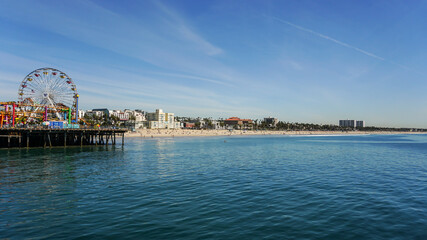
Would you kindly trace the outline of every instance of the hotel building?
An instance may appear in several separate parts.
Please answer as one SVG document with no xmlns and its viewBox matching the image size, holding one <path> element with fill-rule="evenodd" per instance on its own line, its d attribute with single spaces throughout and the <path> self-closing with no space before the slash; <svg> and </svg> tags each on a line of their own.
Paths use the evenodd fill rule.
<svg viewBox="0 0 427 240">
<path fill-rule="evenodd" d="M 148 123 L 147 127 L 150 129 L 168 128 L 171 129 L 178 128 L 180 127 L 180 123 L 175 121 L 174 117 L 174 113 L 164 113 L 162 109 L 156 109 L 156 112 L 151 113 L 147 113 L 146 116 Z"/>
<path fill-rule="evenodd" d="M 339 126 L 342 127 L 354 127 L 352 128 L 361 127 L 365 127 L 365 121 L 348 120 L 339 120 Z"/>
</svg>

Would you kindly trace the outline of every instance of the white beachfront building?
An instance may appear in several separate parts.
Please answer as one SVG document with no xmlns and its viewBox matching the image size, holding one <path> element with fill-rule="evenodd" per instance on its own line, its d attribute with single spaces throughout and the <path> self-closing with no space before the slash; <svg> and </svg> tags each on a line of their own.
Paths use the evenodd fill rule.
<svg viewBox="0 0 427 240">
<path fill-rule="evenodd" d="M 84 112 L 84 116 L 89 116 L 93 117 L 97 116 L 95 117 L 100 117 L 104 116 L 105 112 L 104 111 L 92 110 L 88 110 Z"/>
<path fill-rule="evenodd" d="M 78 119 L 83 119 L 86 113 L 86 111 L 84 110 L 78 110 Z"/>
<path fill-rule="evenodd" d="M 118 118 L 119 120 L 125 122 L 123 121 L 128 121 L 130 117 L 129 113 L 124 111 L 118 110 L 110 110 L 109 113 L 110 116 L 114 116 Z"/>
<path fill-rule="evenodd" d="M 125 112 L 128 113 L 130 117 L 128 121 L 126 122 L 126 126 L 127 126 L 134 129 L 146 128 L 147 122 L 146 115 L 145 117 L 145 112 L 141 110 L 130 110 L 126 109 Z"/>
<path fill-rule="evenodd" d="M 161 109 L 156 109 L 156 112 L 146 114 L 147 122 L 147 128 L 152 129 L 168 128 L 171 129 L 180 128 L 180 123 L 175 121 L 174 113 L 166 113 Z"/>
</svg>

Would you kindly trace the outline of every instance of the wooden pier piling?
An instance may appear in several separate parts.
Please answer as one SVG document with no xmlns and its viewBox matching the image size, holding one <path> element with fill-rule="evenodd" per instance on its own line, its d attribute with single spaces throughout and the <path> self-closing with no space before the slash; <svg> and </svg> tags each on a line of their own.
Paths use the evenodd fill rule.
<svg viewBox="0 0 427 240">
<path fill-rule="evenodd" d="M 33 147 L 60 147 L 75 146 L 96 145 L 116 145 L 116 134 L 122 134 L 122 147 L 124 144 L 124 133 L 128 130 L 122 129 L 56 129 L 34 128 L 0 128 L 0 148 L 16 148 L 24 146 L 28 148 Z"/>
</svg>

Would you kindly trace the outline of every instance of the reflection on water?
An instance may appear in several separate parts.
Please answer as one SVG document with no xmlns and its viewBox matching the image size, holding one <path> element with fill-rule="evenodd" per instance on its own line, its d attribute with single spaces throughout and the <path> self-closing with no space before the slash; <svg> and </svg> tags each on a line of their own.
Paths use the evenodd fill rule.
<svg viewBox="0 0 427 240">
<path fill-rule="evenodd" d="M 28 210 L 21 212 L 14 212 L 17 208 L 1 209 L 6 213 L 6 218 L 1 218 L 8 221 L 7 217 L 13 218 L 14 214 L 18 215 L 27 213 L 33 211 L 44 213 L 55 208 L 58 203 L 63 210 L 73 208 L 73 203 L 78 200 L 73 198 L 62 201 L 62 196 L 73 196 L 81 181 L 78 177 L 94 174 L 98 171 L 99 164 L 104 164 L 105 168 L 111 164 L 111 160 L 108 156 L 115 156 L 115 159 L 123 159 L 123 149 L 114 147 L 86 147 L 82 148 L 72 147 L 69 148 L 35 149 L 15 150 L 3 150 L 0 164 L 1 174 L 1 203 L 12 203 L 12 206 L 19 206 Z M 90 161 L 80 161 L 87 156 L 90 156 Z M 33 205 L 37 209 L 30 209 Z M 91 168 L 87 168 L 90 164 Z M 85 171 L 89 171 L 86 175 Z M 6 207 L 9 205 L 2 205 Z"/>
<path fill-rule="evenodd" d="M 155 141 L 155 149 L 157 157 L 158 167 L 158 171 L 159 177 L 167 177 L 171 176 L 175 172 L 173 168 L 174 165 L 173 162 L 175 155 L 174 146 L 175 148 L 174 140 L 164 138 L 166 139 L 159 139 Z"/>
</svg>

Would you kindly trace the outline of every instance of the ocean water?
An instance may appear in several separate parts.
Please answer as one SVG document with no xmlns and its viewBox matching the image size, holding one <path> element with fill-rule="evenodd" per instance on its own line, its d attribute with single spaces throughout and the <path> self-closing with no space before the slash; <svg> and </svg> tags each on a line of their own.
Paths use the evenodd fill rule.
<svg viewBox="0 0 427 240">
<path fill-rule="evenodd" d="M 243 239 L 427 239 L 427 135 L 366 135 L 362 136 L 267 136 L 144 139 L 127 139 L 124 146 L 16 150 L 0 150 L 0 239 Z"/>
</svg>

